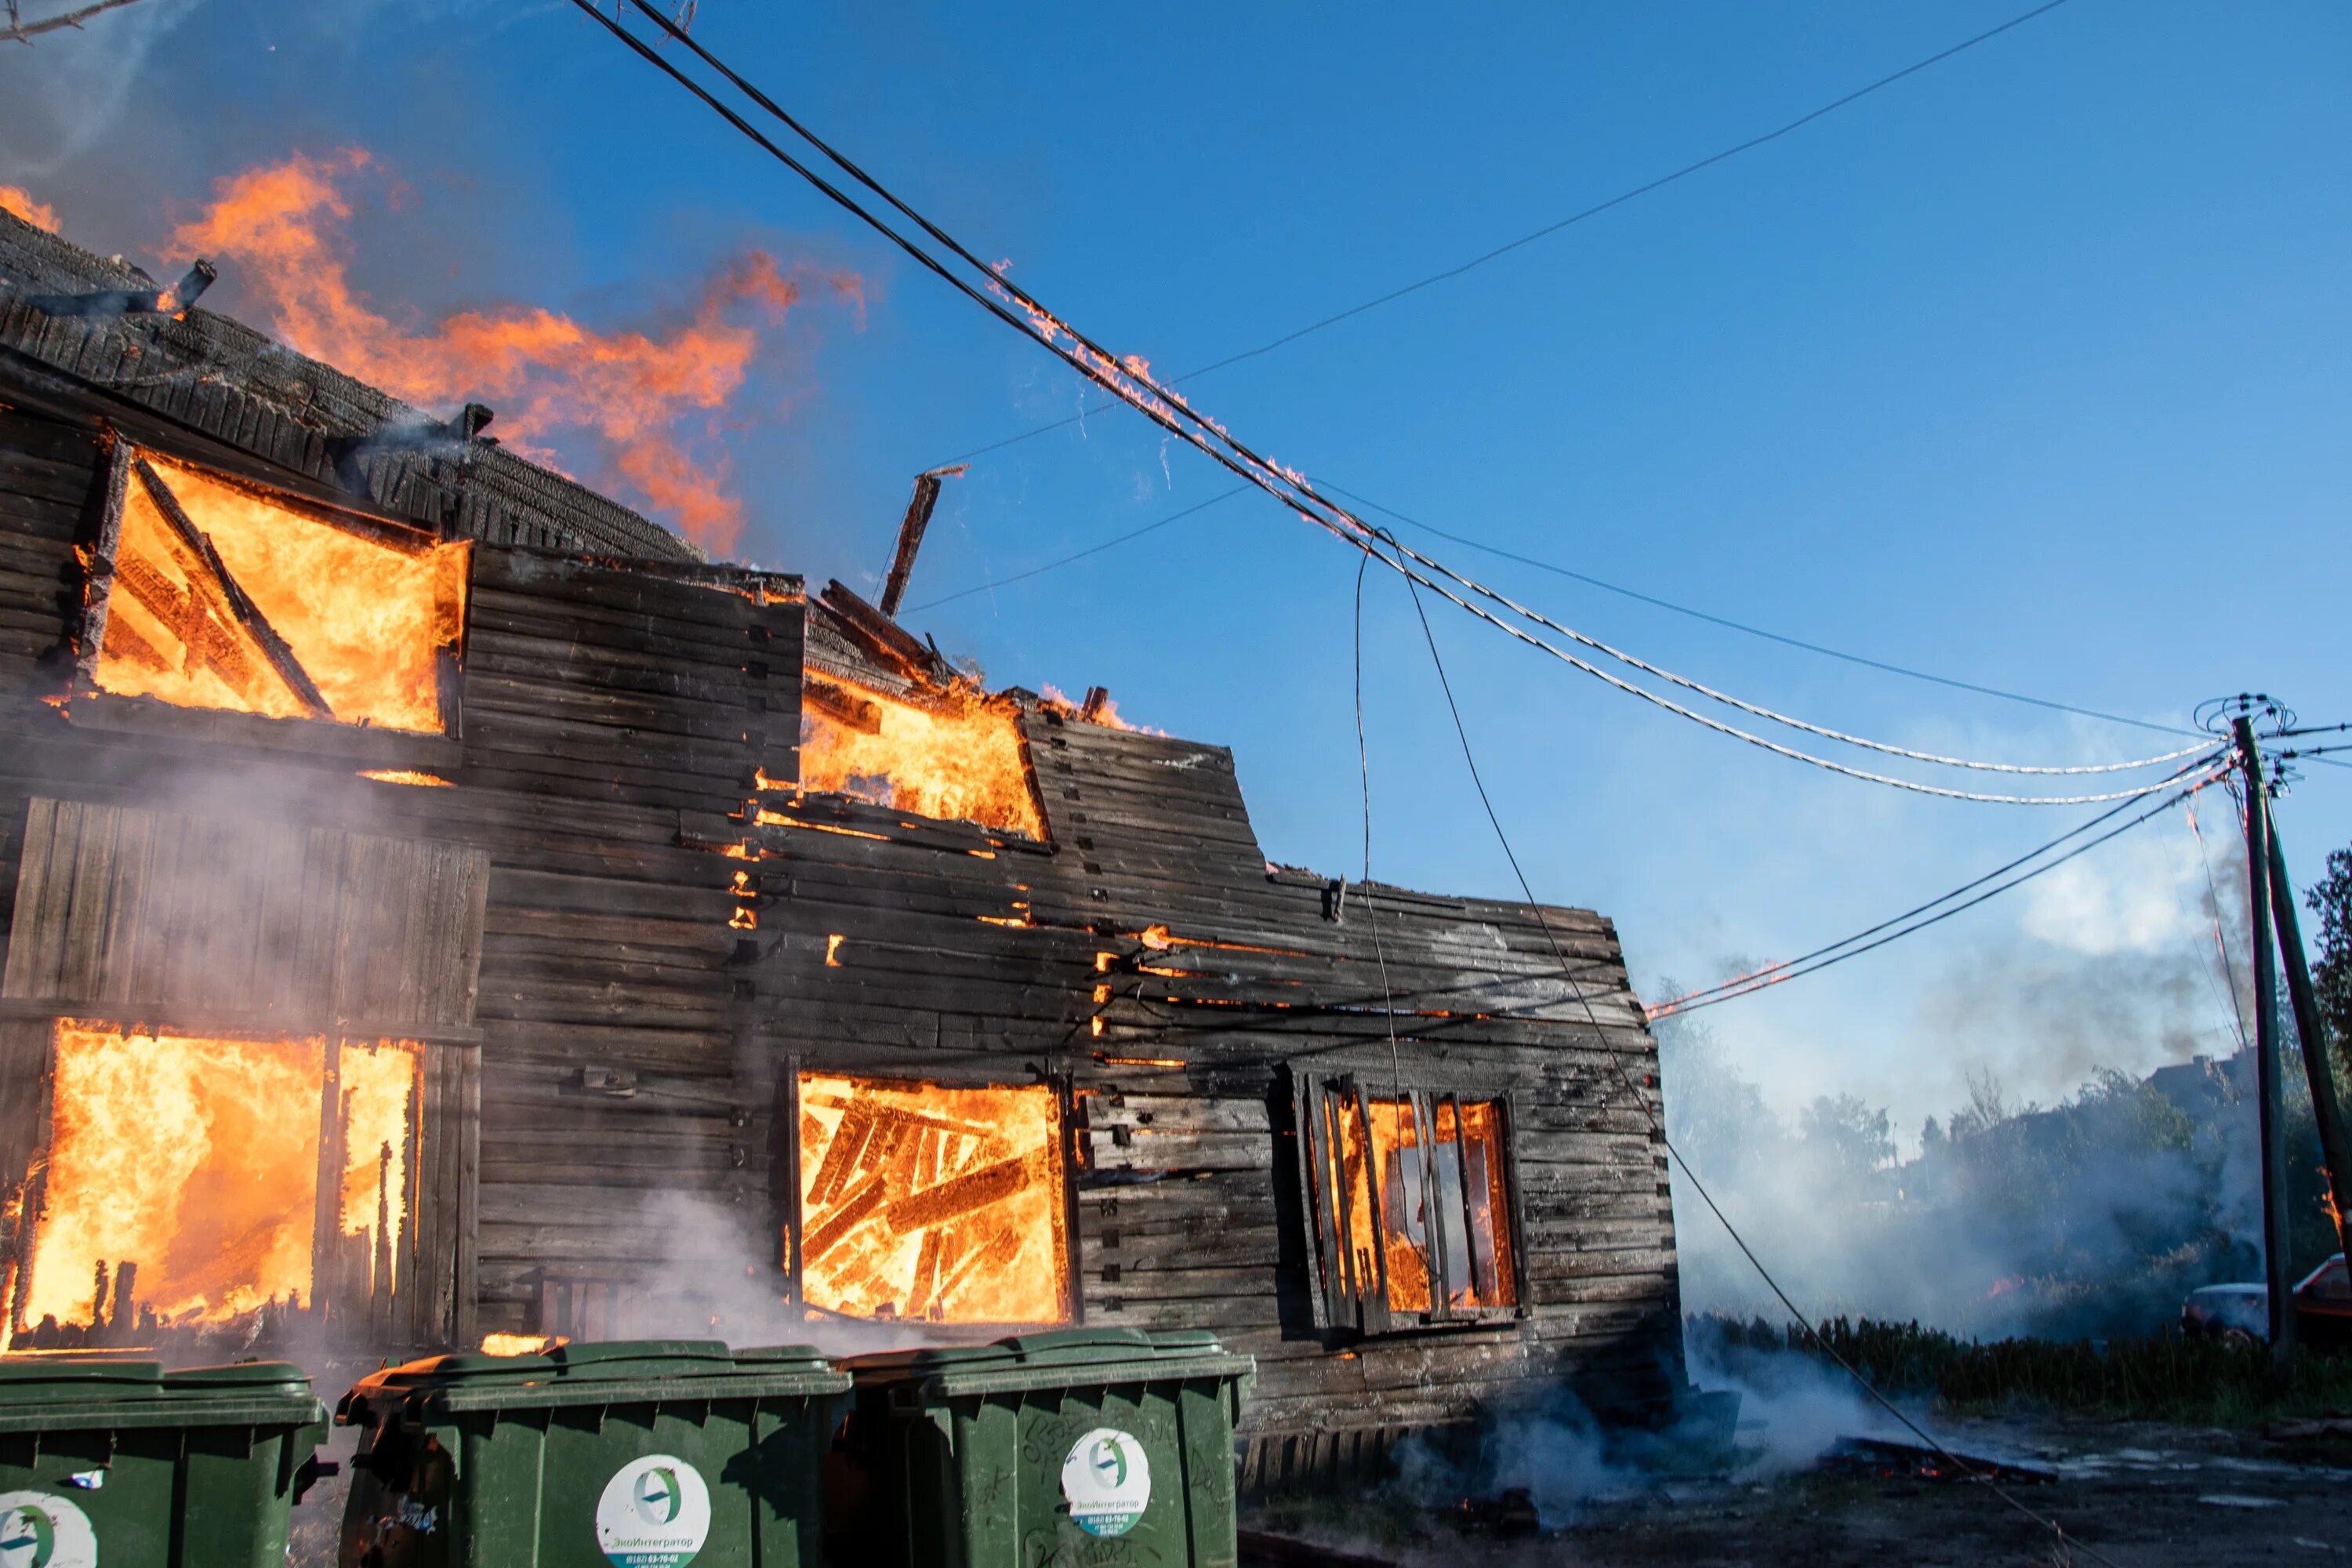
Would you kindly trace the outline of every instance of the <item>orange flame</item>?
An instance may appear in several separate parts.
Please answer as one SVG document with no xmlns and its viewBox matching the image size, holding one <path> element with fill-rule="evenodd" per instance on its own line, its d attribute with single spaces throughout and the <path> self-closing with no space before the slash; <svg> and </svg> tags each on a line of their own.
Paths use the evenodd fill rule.
<svg viewBox="0 0 2352 1568">
<path fill-rule="evenodd" d="M 1061 1109 L 1051 1087 L 958 1088 L 805 1074 L 799 1077 L 803 1296 L 812 1307 L 865 1317 L 1002 1323 L 1052 1322 L 1065 1319 L 1068 1246 L 1063 1202 Z"/>
<path fill-rule="evenodd" d="M 722 556 L 733 549 L 743 527 L 742 502 L 726 489 L 730 467 L 715 439 L 761 346 L 761 327 L 737 319 L 745 305 L 759 322 L 776 327 L 802 299 L 803 284 L 762 250 L 739 255 L 706 282 L 688 319 L 664 332 L 600 331 L 547 309 L 515 305 L 457 312 L 426 331 L 400 324 L 354 289 L 348 276 L 346 226 L 355 210 L 345 187 L 374 161 L 363 149 L 345 149 L 322 159 L 298 154 L 219 180 L 206 212 L 176 230 L 172 246 L 178 253 L 231 257 L 288 342 L 408 401 L 433 406 L 476 397 L 500 403 L 501 425 L 522 437 L 514 449 L 552 467 L 542 443 L 561 430 L 584 434 L 607 468 L 698 543 Z M 862 282 L 853 274 L 835 273 L 823 280 L 863 317 Z M 701 451 L 690 453 L 678 438 L 698 420 Z"/>
<path fill-rule="evenodd" d="M 54 208 L 35 199 L 21 187 L 0 184 L 0 211 L 5 211 L 35 226 L 51 233 L 57 233 L 60 226 L 58 216 Z"/>
<path fill-rule="evenodd" d="M 520 1334 L 494 1332 L 484 1335 L 480 1348 L 482 1352 L 490 1356 L 509 1357 L 540 1354 L 570 1342 L 567 1336 Z"/>
<path fill-rule="evenodd" d="M 79 1322 L 93 1318 L 96 1270 L 104 1266 L 117 1281 L 135 1263 L 135 1300 L 108 1309 L 109 1319 L 152 1316 L 162 1325 L 221 1322 L 275 1302 L 313 1298 L 313 1258 L 337 1252 L 370 1260 L 356 1266 L 355 1289 L 369 1291 L 381 1204 L 394 1257 L 404 1219 L 405 1168 L 419 1056 L 414 1045 L 344 1046 L 335 1112 L 321 1117 L 327 1089 L 325 1044 L 317 1038 L 268 1042 L 115 1034 L 102 1026 L 64 1020 L 58 1026 L 53 1140 L 36 1236 L 25 1319 Z M 341 1130 L 335 1247 L 321 1247 L 316 1226 L 322 1122 Z"/>
<path fill-rule="evenodd" d="M 842 794 L 922 816 L 966 820 L 1042 841 L 1045 833 L 1024 761 L 1015 712 L 1010 705 L 961 684 L 920 705 L 829 674 L 808 680 L 812 692 L 834 691 L 829 699 L 803 702 L 800 758 L 803 787 L 813 792 Z"/>
<path fill-rule="evenodd" d="M 412 552 L 348 531 L 196 469 L 149 454 L 142 456 L 214 551 L 237 590 L 254 605 L 337 720 L 429 733 L 440 731 L 439 657 L 461 634 L 467 544 L 424 544 Z M 234 607 L 230 587 L 179 535 L 135 472 L 127 480 L 105 631 L 94 678 L 100 689 L 177 704 L 299 718 L 313 710 Z"/>
<path fill-rule="evenodd" d="M 1645 1022 L 1654 1022 L 1680 1014 L 1699 999 L 1716 1000 L 1744 994 L 1773 985 L 1793 977 L 1790 961 L 1774 961 L 1748 973 L 1733 976 L 1719 984 L 1643 1007 Z"/>
<path fill-rule="evenodd" d="M 1165 731 L 1128 722 L 1119 715 L 1117 700 L 1106 695 L 1091 714 L 1052 683 L 1042 683 L 1040 695 L 1045 706 L 1068 719 L 1076 720 L 1119 731 L 1150 735 L 1165 735 Z"/>
</svg>

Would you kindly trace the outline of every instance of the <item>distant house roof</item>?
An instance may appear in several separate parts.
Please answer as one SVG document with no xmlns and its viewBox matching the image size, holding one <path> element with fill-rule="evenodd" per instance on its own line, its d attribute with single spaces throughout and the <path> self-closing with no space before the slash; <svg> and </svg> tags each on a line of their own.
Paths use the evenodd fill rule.
<svg viewBox="0 0 2352 1568">
<path fill-rule="evenodd" d="M 189 455 L 268 469 L 257 476 L 428 524 L 448 535 L 629 559 L 701 562 L 702 552 L 663 527 L 565 476 L 520 458 L 464 427 L 419 410 L 231 319 L 194 307 L 178 315 L 121 304 L 159 291 L 157 281 L 119 258 L 101 258 L 2 211 L 0 217 L 0 392 L 66 412 L 100 416 L 150 440 L 159 426 L 195 440 Z"/>
</svg>

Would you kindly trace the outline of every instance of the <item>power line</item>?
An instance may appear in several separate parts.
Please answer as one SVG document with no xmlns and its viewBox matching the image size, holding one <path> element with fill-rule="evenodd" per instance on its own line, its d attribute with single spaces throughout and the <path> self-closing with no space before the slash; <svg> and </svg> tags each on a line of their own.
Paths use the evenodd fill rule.
<svg viewBox="0 0 2352 1568">
<path fill-rule="evenodd" d="M 1460 544 L 1643 604 L 1733 631 L 1850 664 L 1968 692 L 2116 724 L 2171 734 L 2196 735 L 2199 731 L 1975 683 L 1841 650 L 1722 616 L 1546 561 L 1522 554 L 1428 523 L 1343 486 L 1325 481 L 1321 487 L 1409 526 Z M 919 610 L 1048 572 L 1129 542 L 1200 509 L 1194 508 L 1031 570 L 910 607 Z M 1244 487 L 1237 487 L 1216 500 L 1240 493 Z"/>
<path fill-rule="evenodd" d="M 1879 79 L 1768 132 L 1713 153 L 1509 240 L 1467 260 L 1433 273 L 1259 344 L 1171 378 L 1172 385 L 1278 351 L 1292 342 L 1474 270 L 1515 251 L 1784 137 L 1813 122 L 2059 8 L 2066 0 L 2049 2 Z M 1076 423 L 1084 414 L 1053 421 L 948 460 L 967 460 Z"/>
<path fill-rule="evenodd" d="M 1654 1019 L 1673 1016 L 1727 1002 L 1838 964 L 1937 924 L 2053 869 L 2183 802 L 2227 775 L 2226 766 L 2205 776 L 2105 832 L 2050 860 L 1959 903 L 1888 931 L 1887 927 L 1909 919 L 1907 915 L 1870 929 L 1886 933 L 1856 946 L 1849 946 L 1868 932 L 1846 939 L 1803 959 L 1796 960 L 1656 1005 L 1650 1012 Z M 1956 889 L 1910 913 L 1934 908 L 1966 889 Z M 2063 841 L 2063 837 L 2021 858 L 2031 859 Z"/>
<path fill-rule="evenodd" d="M 1664 1150 L 1772 1294 L 1816 1347 L 1845 1373 L 1861 1390 L 1958 1470 L 1984 1485 L 2004 1504 L 2108 1568 L 2117 1568 L 2111 1559 L 2079 1542 L 2068 1542 L 2063 1525 L 2033 1510 L 2000 1485 L 1995 1478 L 1954 1454 L 1892 1401 L 1816 1329 L 1721 1208 L 1705 1183 L 1673 1142 L 1657 1110 L 1632 1078 L 1617 1050 L 1611 1047 L 1582 984 L 1575 977 L 1501 824 L 1478 770 L 1464 721 L 1423 605 L 1408 573 L 1406 582 L 1474 786 L 1493 830 L 1532 913 L 1595 1038 L 1595 1043 L 1643 1113 L 1657 1143 Z"/>
<path fill-rule="evenodd" d="M 1249 490 L 1254 487 L 1240 485 L 1125 533 L 1039 566 L 950 594 L 908 608 L 909 614 L 929 609 L 969 596 L 1032 578 L 1136 540 Z"/>
<path fill-rule="evenodd" d="M 952 252 L 986 275 L 992 300 L 910 238 L 779 147 L 703 87 L 586 0 L 573 3 L 638 56 L 685 88 L 739 131 L 959 291 L 1175 437 L 1290 508 L 1297 516 L 1396 570 L 1412 573 L 1402 557 L 1410 558 L 1518 615 L 1542 619 L 1485 585 L 1401 544 L 1317 491 L 1304 475 L 1257 452 L 1218 422 L 1193 410 L 1181 395 L 1152 376 L 1141 360 L 1120 359 L 1047 310 L 1034 296 L 982 266 L 967 248 L 945 239 Z M 2072 805 L 2122 798 L 2146 790 L 2059 797 L 2003 795 L 1950 789 L 1857 769 L 1750 734 L 1604 671 L 1531 635 L 1417 574 L 1412 578 L 1458 606 L 1618 689 L 1712 729 L 1797 761 L 1864 781 L 1948 798 L 2019 805 Z M 825 143 L 808 138 L 832 161 L 870 189 L 883 191 L 877 182 Z M 637 0 L 637 8 L 707 59 L 710 52 L 683 37 L 657 12 Z M 1024 322 L 997 301 L 1015 301 L 1029 319 Z M 1372 548 L 1375 537 L 1385 540 L 1401 559 Z M 1661 670 L 1654 672 L 1712 696 L 1719 695 Z M 1767 710 L 1750 709 L 1779 722 L 1793 722 Z M 882 191 L 895 207 L 911 213 L 906 203 Z M 798 126 L 782 110 L 766 106 L 788 125 Z M 1871 744 L 1835 731 L 1818 731 L 1833 738 Z M 1581 637 L 1554 623 L 1541 622 L 1566 636 Z M 927 233 L 942 235 L 936 226 L 918 217 Z M 1958 762 L 1893 750 L 1932 762 Z M 1628 657 L 1594 644 L 1612 658 Z"/>
<path fill-rule="evenodd" d="M 2117 724 L 2188 736 L 2200 731 L 2099 710 L 1947 677 L 1814 643 L 1698 609 L 1546 561 L 1522 554 L 1428 523 L 1357 492 L 1326 481 L 1322 487 L 1415 529 L 1493 555 L 1586 584 L 1617 595 L 1733 631 L 1847 663 L 1968 692 Z"/>
<path fill-rule="evenodd" d="M 1391 534 L 1389 542 L 1400 552 L 1520 616 L 1628 666 L 1702 696 L 1775 723 L 1847 744 L 1933 764 L 1964 769 L 2028 774 L 2089 774 L 2125 772 L 2177 761 L 2206 749 L 2202 743 L 2159 755 L 2103 764 L 2042 766 L 2014 764 L 1950 757 L 1871 740 L 1798 719 L 1745 700 L 1652 664 L 1549 618 L 1493 589 L 1456 574 L 1430 557 L 1395 542 Z"/>
</svg>

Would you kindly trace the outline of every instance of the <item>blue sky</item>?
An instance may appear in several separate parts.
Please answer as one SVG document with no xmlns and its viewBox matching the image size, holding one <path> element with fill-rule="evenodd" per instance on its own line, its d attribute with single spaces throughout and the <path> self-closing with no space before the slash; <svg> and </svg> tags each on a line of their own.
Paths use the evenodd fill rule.
<svg viewBox="0 0 2352 1568">
<path fill-rule="evenodd" d="M 2318 721 L 2352 717 L 2342 653 L 2352 360 L 2352 14 L 2327 4 L 2071 4 L 1780 141 L 1402 302 L 1187 385 L 1196 403 L 1289 464 L 1447 529 L 1720 614 L 1889 660 L 2170 724 L 2211 694 L 2260 686 Z M 702 0 L 696 33 L 1096 338 L 1176 372 L 1249 347 L 1757 133 L 2027 8 L 2009 4 L 1522 5 L 771 5 Z M 219 176 L 293 153 L 365 146 L 386 174 L 355 198 L 353 277 L 379 306 L 418 321 L 496 303 L 541 303 L 607 329 L 674 318 L 723 258 L 749 246 L 866 279 L 866 317 L 812 302 L 772 339 L 725 433 L 760 563 L 872 587 L 915 471 L 1075 411 L 1070 374 L 894 255 L 560 4 L 146 0 L 87 28 L 0 55 L 0 180 L 28 187 L 91 247 L 152 258 Z M 1702 983 L 1863 927 L 2057 833 L 2082 814 L 1936 803 L 1813 773 L 1635 705 L 1448 612 L 1438 632 L 1489 786 L 1539 896 L 1615 916 L 1640 983 Z M 2046 1101 L 2100 1063 L 2138 1070 L 2226 1043 L 2193 844 L 2177 813 L 2038 885 L 1891 950 L 1707 1015 L 1776 1104 L 1843 1089 L 1893 1107 L 1904 1132 L 1959 1100 L 1970 1065 Z M 1108 685 L 1132 719 L 1232 746 L 1268 855 L 1339 872 L 1359 856 L 1348 553 L 1263 500 L 1242 498 L 1073 566 L 908 617 L 1003 684 Z M 1927 686 L 1759 642 L 1424 537 L 1417 542 L 1601 637 L 1806 717 L 1905 743 L 2016 761 L 2093 761 L 2167 749 L 2158 737 Z M 916 604 L 1029 568 L 1213 496 L 1232 481 L 1128 415 L 1110 413 L 987 455 L 947 489 L 908 599 Z M 1365 625 L 1377 875 L 1420 887 L 1509 895 L 1515 886 L 1472 795 L 1406 600 L 1375 582 Z M 2352 831 L 2352 773 L 2316 765 L 2279 810 L 2301 882 Z M 247 308 L 233 260 L 210 304 Z M 2208 837 L 2227 843 L 2227 805 L 2206 796 Z"/>
</svg>

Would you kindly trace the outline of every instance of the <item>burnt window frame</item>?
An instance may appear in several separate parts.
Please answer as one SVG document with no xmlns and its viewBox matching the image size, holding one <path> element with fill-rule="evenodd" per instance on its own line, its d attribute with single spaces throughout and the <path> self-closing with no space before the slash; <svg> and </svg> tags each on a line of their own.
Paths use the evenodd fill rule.
<svg viewBox="0 0 2352 1568">
<path fill-rule="evenodd" d="M 1520 1116 L 1515 1087 L 1474 1079 L 1445 1082 L 1411 1076 L 1385 1084 L 1376 1072 L 1291 1070 L 1297 1168 L 1315 1326 L 1367 1335 L 1514 1323 L 1532 1316 L 1524 1194 L 1517 1152 Z M 1384 1182 L 1367 1173 L 1374 1231 L 1371 1278 L 1358 1279 L 1349 1195 L 1329 1190 L 1337 1152 L 1331 1146 L 1335 1115 L 1351 1114 L 1369 1159 L 1373 1157 L 1368 1106 L 1377 1100 L 1409 1104 L 1417 1127 L 1435 1127 L 1438 1103 L 1452 1103 L 1458 1131 L 1465 1104 L 1489 1104 L 1496 1110 L 1505 1205 L 1493 1221 L 1507 1227 L 1512 1300 L 1508 1304 L 1454 1306 L 1443 1216 L 1425 1250 L 1431 1263 L 1430 1308 L 1399 1308 L 1391 1302 L 1387 1243 L 1390 1221 Z M 1418 1139 L 1415 1146 L 1423 1151 L 1423 1192 L 1432 1190 L 1433 1139 Z M 1463 1212 L 1466 1221 L 1468 1210 L 1465 1171 Z"/>
<path fill-rule="evenodd" d="M 473 613 L 475 542 L 417 523 L 349 506 L 331 504 L 186 454 L 114 433 L 100 474 L 97 524 L 85 570 L 81 616 L 72 636 L 73 669 L 67 713 L 71 721 L 101 730 L 197 733 L 223 741 L 321 751 L 365 761 L 424 766 L 455 766 L 461 759 L 463 676 L 466 647 Z M 437 699 L 443 724 L 438 731 L 405 731 L 332 718 L 280 717 L 236 710 L 172 703 L 156 698 L 108 690 L 98 683 L 97 673 L 114 590 L 114 564 L 136 459 L 151 455 L 311 522 L 409 554 L 456 542 L 467 545 L 459 589 L 457 638 L 436 651 Z"/>
<path fill-rule="evenodd" d="M 975 1068 L 929 1068 L 917 1064 L 860 1065 L 795 1054 L 779 1058 L 772 1135 L 770 1139 L 772 1234 L 782 1242 L 776 1258 L 789 1310 L 861 1323 L 909 1323 L 946 1338 L 992 1338 L 1005 1331 L 1036 1331 L 1084 1325 L 1085 1318 L 1078 1205 L 1083 1139 L 1077 1121 L 1074 1077 L 1066 1069 L 1032 1068 L 1029 1076 Z M 851 1078 L 891 1085 L 928 1086 L 947 1089 L 1049 1089 L 1055 1094 L 1060 1143 L 1060 1214 L 1065 1245 L 1060 1283 L 1063 1316 L 1049 1322 L 866 1317 L 809 1303 L 803 1292 L 800 1077 L 804 1073 Z"/>
</svg>

